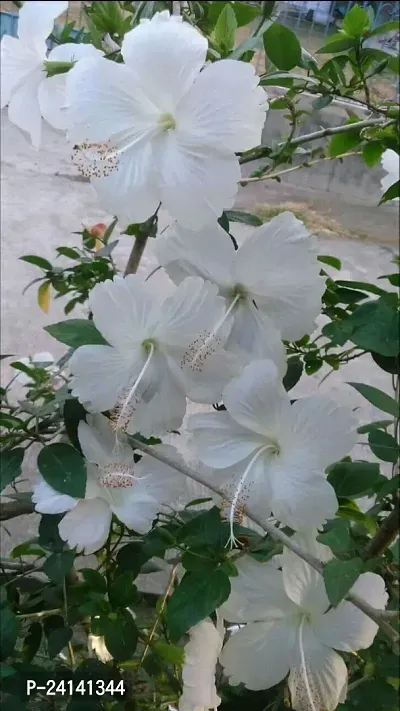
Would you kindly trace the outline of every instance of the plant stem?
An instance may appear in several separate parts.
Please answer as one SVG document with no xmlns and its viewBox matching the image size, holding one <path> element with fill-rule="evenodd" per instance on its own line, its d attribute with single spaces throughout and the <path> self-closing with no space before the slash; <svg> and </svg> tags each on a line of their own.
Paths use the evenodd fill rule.
<svg viewBox="0 0 400 711">
<path fill-rule="evenodd" d="M 330 127 L 299 136 L 291 141 L 291 146 L 296 146 L 326 137 L 342 133 L 346 133 L 354 131 L 358 131 L 364 128 L 373 127 L 379 127 L 384 128 L 396 122 L 395 119 L 388 119 L 380 117 L 375 117 L 352 123 L 339 126 Z M 239 162 L 242 164 L 267 156 L 270 149 L 262 146 L 245 153 L 240 157 Z M 286 145 L 286 140 L 277 146 L 278 149 Z"/>
<path fill-rule="evenodd" d="M 158 218 L 157 216 L 159 207 L 155 214 L 140 226 L 132 249 L 125 269 L 124 276 L 131 274 L 135 274 L 137 271 L 145 249 L 149 237 L 155 237 L 157 233 Z"/>
<path fill-rule="evenodd" d="M 185 463 L 178 461 L 174 458 L 159 452 L 155 448 L 145 444 L 130 436 L 129 440 L 135 448 L 144 453 L 149 455 L 173 468 L 202 485 L 213 491 L 224 499 L 225 493 L 221 490 L 206 477 L 195 471 Z M 248 509 L 246 512 L 247 517 L 255 523 L 273 538 L 273 539 L 282 543 L 305 561 L 318 572 L 323 575 L 324 566 L 322 562 L 303 549 L 281 530 L 271 523 L 265 521 Z M 393 642 L 398 642 L 399 635 L 395 629 L 391 627 L 386 620 L 393 619 L 393 613 L 383 610 L 379 610 L 371 606 L 364 600 L 354 593 L 348 593 L 347 599 L 368 616 L 378 625 L 383 629 Z"/>
<path fill-rule="evenodd" d="M 355 151 L 337 155 L 339 156 L 327 156 L 310 161 L 304 162 L 286 169 L 257 177 L 250 177 L 240 181 L 240 185 L 244 186 L 250 183 L 262 181 L 271 179 L 275 179 L 281 176 L 298 170 L 304 168 L 310 167 L 316 164 L 327 161 L 338 159 L 342 159 L 351 156 L 361 155 L 361 152 Z"/>
<path fill-rule="evenodd" d="M 399 529 L 399 504 L 396 500 L 394 509 L 383 521 L 380 527 L 365 549 L 363 557 L 366 558 L 373 558 L 382 555 L 390 546 L 398 535 Z"/>
<path fill-rule="evenodd" d="M 18 619 L 22 619 L 41 618 L 48 615 L 58 614 L 63 612 L 64 611 L 60 608 L 55 608 L 57 609 L 46 610 L 37 612 L 22 614 L 17 615 Z"/>
<path fill-rule="evenodd" d="M 164 609 L 169 595 L 173 586 L 177 573 L 178 569 L 178 565 L 175 565 L 172 570 L 169 579 L 166 589 L 163 596 L 159 611 L 149 635 L 146 646 L 140 659 L 139 666 L 143 666 L 142 665 L 148 653 L 152 641 L 155 634 L 156 630 L 158 624 Z"/>
<path fill-rule="evenodd" d="M 35 511 L 33 503 L 28 500 L 26 501 L 14 501 L 10 502 L 2 503 L 0 507 L 0 521 L 3 521 L 11 519 L 21 515 L 25 515 L 33 513 Z"/>
<path fill-rule="evenodd" d="M 63 592 L 64 614 L 64 619 L 66 627 L 70 626 L 69 625 L 68 618 L 68 605 L 67 592 L 66 581 L 64 578 L 63 585 Z M 75 666 L 75 658 L 73 649 L 71 641 L 69 641 L 67 647 L 68 645 L 68 650 L 69 654 L 71 667 L 74 668 Z"/>
</svg>

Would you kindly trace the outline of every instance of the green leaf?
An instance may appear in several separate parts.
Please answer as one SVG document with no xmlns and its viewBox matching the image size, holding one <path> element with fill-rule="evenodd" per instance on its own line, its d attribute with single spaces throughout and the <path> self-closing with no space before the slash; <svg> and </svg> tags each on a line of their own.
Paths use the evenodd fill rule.
<svg viewBox="0 0 400 711">
<path fill-rule="evenodd" d="M 377 428 L 385 429 L 393 424 L 394 420 L 378 420 L 373 422 L 360 426 L 357 430 L 359 434 L 365 434 Z"/>
<path fill-rule="evenodd" d="M 51 631 L 47 638 L 47 646 L 49 658 L 52 659 L 58 655 L 68 644 L 72 637 L 73 632 L 71 628 L 67 627 L 60 627 Z"/>
<path fill-rule="evenodd" d="M 80 443 L 78 437 L 78 426 L 81 421 L 85 421 L 87 413 L 82 404 L 75 398 L 70 398 L 65 401 L 63 409 L 63 414 L 66 431 L 70 441 L 78 451 L 81 451 Z"/>
<path fill-rule="evenodd" d="M 237 22 L 235 13 L 230 4 L 228 2 L 223 8 L 219 16 L 216 24 L 211 36 L 212 39 L 222 51 L 223 55 L 227 54 L 234 48 L 237 26 Z"/>
<path fill-rule="evenodd" d="M 104 630 L 104 636 L 106 647 L 115 660 L 120 662 L 128 660 L 132 658 L 136 649 L 138 638 L 138 631 L 132 615 L 126 610 L 121 610 L 118 614 L 114 613 L 111 619 L 107 619 Z"/>
<path fill-rule="evenodd" d="M 0 427 L 3 427 L 7 429 L 24 429 L 24 421 L 19 418 L 4 412 L 0 412 Z"/>
<path fill-rule="evenodd" d="M 371 679 L 371 680 L 363 678 L 363 682 L 352 692 L 351 697 L 356 703 L 356 707 L 357 711 L 398 711 L 398 691 L 390 684 L 382 680 Z M 398 678 L 398 671 L 395 676 Z M 398 666 L 398 656 L 396 662 Z M 394 658 L 395 656 L 392 652 Z"/>
<path fill-rule="evenodd" d="M 393 398 L 377 388 L 366 384 L 350 382 L 348 384 L 354 388 L 369 402 L 377 408 L 397 418 L 399 415 L 399 405 L 394 398 Z"/>
<path fill-rule="evenodd" d="M 383 356 L 397 356 L 399 348 L 399 313 L 395 306 L 384 297 L 358 306 L 350 316 L 338 324 L 329 324 L 323 329 L 323 333 L 330 337 L 335 344 L 343 345 L 348 339 L 360 348 L 377 353 Z M 334 330 L 330 333 L 332 325 Z"/>
<path fill-rule="evenodd" d="M 238 211 L 234 210 L 226 210 L 225 214 L 229 222 L 236 222 L 246 224 L 255 227 L 262 226 L 263 222 L 258 216 L 247 212 Z"/>
<path fill-rule="evenodd" d="M 369 32 L 369 37 L 375 36 L 379 34 L 385 34 L 394 30 L 398 31 L 399 27 L 398 20 L 392 20 L 394 21 L 389 21 L 380 25 L 379 25 Z"/>
<path fill-rule="evenodd" d="M 347 498 L 360 496 L 366 493 L 376 485 L 380 480 L 380 476 L 379 464 L 365 461 L 342 461 L 332 465 L 328 470 L 328 480 L 335 490 L 337 496 Z"/>
<path fill-rule="evenodd" d="M 42 514 L 39 526 L 39 545 L 54 552 L 63 550 L 66 545 L 59 535 L 58 526 L 63 514 L 58 515 L 50 514 Z"/>
<path fill-rule="evenodd" d="M 81 455 L 70 445 L 63 443 L 55 443 L 44 447 L 40 452 L 38 458 L 38 467 L 40 472 L 47 483 L 60 493 L 66 494 L 75 498 L 84 498 L 86 489 L 86 468 L 85 461 Z"/>
<path fill-rule="evenodd" d="M 86 584 L 93 590 L 100 593 L 105 594 L 107 591 L 107 585 L 105 577 L 104 578 L 99 571 L 88 568 L 85 568 L 80 571 Z"/>
<path fill-rule="evenodd" d="M 0 456 L 0 491 L 2 491 L 21 474 L 21 467 L 24 457 L 25 450 L 22 448 L 16 448 L 2 452 Z"/>
<path fill-rule="evenodd" d="M 343 519 L 335 519 L 332 523 L 327 532 L 317 536 L 317 540 L 321 543 L 331 548 L 334 554 L 338 554 L 343 553 L 349 550 L 351 542 L 348 522 Z"/>
<path fill-rule="evenodd" d="M 176 587 L 167 605 L 167 624 L 172 642 L 177 642 L 188 630 L 217 609 L 229 596 L 231 587 L 229 577 L 220 570 L 215 570 L 206 575 L 192 572 L 186 573 L 178 587 Z"/>
<path fill-rule="evenodd" d="M 390 434 L 378 429 L 370 431 L 368 438 L 369 445 L 375 456 L 384 461 L 395 463 L 397 462 L 400 454 L 400 448 L 394 437 Z"/>
<path fill-rule="evenodd" d="M 364 146 L 362 154 L 364 161 L 368 167 L 372 167 L 378 163 L 381 157 L 384 150 L 384 146 L 378 141 L 370 141 Z"/>
<path fill-rule="evenodd" d="M 154 645 L 153 648 L 156 653 L 168 662 L 175 665 L 183 665 L 184 661 L 184 652 L 183 648 L 169 643 L 162 640 L 158 640 Z"/>
<path fill-rule="evenodd" d="M 65 551 L 61 552 L 56 552 L 49 556 L 43 565 L 43 571 L 49 578 L 51 580 L 56 583 L 62 583 L 65 577 L 72 567 L 74 563 L 75 555 L 75 551 Z"/>
<path fill-rule="evenodd" d="M 117 579 L 112 582 L 109 588 L 109 601 L 113 608 L 118 607 L 125 608 L 132 604 L 137 599 L 137 589 L 133 582 L 135 577 L 132 571 L 127 571 L 119 575 Z"/>
<path fill-rule="evenodd" d="M 10 677 L 17 673 L 17 670 L 13 667 L 7 664 L 1 662 L 0 667 L 0 680 Z"/>
<path fill-rule="evenodd" d="M 382 485 L 377 492 L 376 499 L 378 501 L 385 497 L 394 493 L 400 486 L 400 476 L 398 475 L 390 479 L 386 479 L 382 484 Z"/>
<path fill-rule="evenodd" d="M 363 568 L 363 561 L 359 558 L 354 558 L 350 560 L 342 561 L 334 559 L 328 562 L 324 568 L 324 579 L 326 590 L 329 600 L 333 606 L 336 606 L 343 600 L 362 572 Z"/>
<path fill-rule="evenodd" d="M 328 255 L 319 255 L 317 260 L 328 265 L 338 270 L 341 270 L 342 265 L 340 259 L 337 259 L 339 258 Z"/>
<path fill-rule="evenodd" d="M 303 371 L 303 364 L 299 356 L 293 356 L 288 358 L 287 363 L 287 370 L 285 375 L 283 379 L 283 384 L 286 391 L 290 391 L 297 383 L 300 379 L 302 375 Z"/>
<path fill-rule="evenodd" d="M 43 329 L 57 340 L 71 347 L 76 348 L 85 345 L 107 345 L 107 341 L 103 337 L 97 329 L 92 321 L 84 319 L 72 319 L 60 322 L 48 326 Z"/>
<path fill-rule="evenodd" d="M 10 553 L 10 558 L 15 559 L 20 557 L 25 556 L 46 557 L 46 552 L 42 548 L 37 545 L 37 537 L 31 541 L 27 541 L 14 547 Z"/>
<path fill-rule="evenodd" d="M 370 18 L 368 12 L 358 4 L 356 2 L 351 9 L 346 14 L 343 20 L 342 31 L 350 37 L 358 39 L 362 37 L 370 28 L 371 24 Z"/>
<path fill-rule="evenodd" d="M 357 40 L 339 32 L 331 36 L 327 42 L 321 47 L 315 53 L 324 54 L 333 54 L 348 50 L 356 46 Z"/>
<path fill-rule="evenodd" d="M 61 255 L 74 260 L 80 259 L 81 255 L 78 251 L 69 247 L 58 247 L 56 251 Z"/>
<path fill-rule="evenodd" d="M 38 651 L 41 643 L 42 637 L 42 625 L 38 622 L 34 622 L 29 628 L 24 640 L 22 650 L 22 658 L 25 663 L 30 663 L 33 659 Z"/>
<path fill-rule="evenodd" d="M 399 180 L 393 184 L 386 190 L 381 199 L 379 204 L 381 204 L 395 199 L 400 197 L 400 180 Z"/>
<path fill-rule="evenodd" d="M 25 256 L 18 258 L 22 261 L 32 264 L 41 268 L 47 271 L 51 271 L 53 267 L 51 263 L 48 260 L 36 255 L 25 255 Z"/>
<path fill-rule="evenodd" d="M 228 527 L 226 523 L 221 520 L 221 516 L 219 508 L 215 506 L 211 509 L 206 511 L 202 511 L 189 521 L 182 526 L 177 535 L 177 539 L 179 543 L 183 542 L 188 546 L 194 549 L 205 546 L 216 547 L 224 547 L 229 536 Z"/>
<path fill-rule="evenodd" d="M 12 654 L 17 640 L 20 629 L 20 621 L 8 606 L 2 607 L 0 618 L 0 637 L 1 641 L 0 652 L 0 660 L 4 660 Z"/>
<path fill-rule="evenodd" d="M 350 151 L 356 147 L 360 144 L 360 131 L 356 129 L 350 132 L 344 133 L 339 133 L 333 136 L 330 141 L 328 147 L 327 153 L 329 157 L 336 157 L 346 153 Z"/>
<path fill-rule="evenodd" d="M 301 46 L 295 34 L 288 28 L 276 22 L 267 29 L 263 36 L 265 52 L 270 60 L 278 69 L 288 71 L 301 64 Z"/>
</svg>

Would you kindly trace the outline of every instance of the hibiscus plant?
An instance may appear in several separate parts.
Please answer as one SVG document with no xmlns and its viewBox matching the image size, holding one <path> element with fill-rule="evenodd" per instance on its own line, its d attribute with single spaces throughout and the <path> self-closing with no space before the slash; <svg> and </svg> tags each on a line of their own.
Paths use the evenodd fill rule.
<svg viewBox="0 0 400 711">
<path fill-rule="evenodd" d="M 337 31 L 312 56 L 279 20 L 279 2 L 86 2 L 84 28 L 77 33 L 60 19 L 68 2 L 20 2 L 18 37 L 4 36 L 1 43 L 2 101 L 10 119 L 40 150 L 44 121 L 69 142 L 73 161 L 113 220 L 77 228 L 75 243 L 56 248 L 66 267 L 32 253 L 21 257 L 41 270 L 36 279 L 38 305 L 48 314 L 52 297 L 64 298 L 65 319 L 44 329 L 68 349 L 59 361 L 46 352 L 20 357 L 4 355 L 16 374 L 1 391 L 1 522 L 36 512 L 37 534 L 0 560 L 1 702 L 5 710 L 131 711 L 166 709 L 184 711 L 285 711 L 395 711 L 398 691 L 399 341 L 398 258 L 378 284 L 341 279 L 338 257 L 321 254 L 318 239 L 288 210 L 264 222 L 257 214 L 233 209 L 239 185 L 285 179 L 285 174 L 325 161 L 359 160 L 366 169 L 382 166 L 382 210 L 394 210 L 399 196 L 399 104 L 378 98 L 376 80 L 398 75 L 398 57 L 377 47 L 375 38 L 397 30 L 396 22 L 377 24 L 373 8 L 354 3 Z M 314 375 L 329 385 L 329 374 L 356 359 L 372 360 L 391 379 L 394 393 L 363 382 L 348 383 L 359 403 L 367 401 L 383 414 L 372 422 L 360 421 L 358 410 L 338 405 L 328 393 L 302 397 L 292 388 Z M 309 134 L 304 129 L 304 98 L 318 112 L 335 102 L 347 111 L 348 119 Z M 171 282 L 165 298 L 153 287 L 157 276 L 137 272 L 143 254 L 153 238 L 159 267 Z M 291 126 L 280 142 L 261 141 L 266 115 L 280 110 Z M 113 252 L 121 235 L 133 241 L 131 255 L 122 272 Z M 166 231 L 158 231 L 159 213 L 170 215 Z M 247 225 L 245 239 L 237 238 L 237 222 Z M 261 57 L 266 71 L 255 72 Z"/>
</svg>

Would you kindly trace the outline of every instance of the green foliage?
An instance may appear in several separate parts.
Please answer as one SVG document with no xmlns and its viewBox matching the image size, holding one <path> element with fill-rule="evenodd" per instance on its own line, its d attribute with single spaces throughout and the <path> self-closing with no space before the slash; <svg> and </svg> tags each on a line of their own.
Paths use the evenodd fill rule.
<svg viewBox="0 0 400 711">
<path fill-rule="evenodd" d="M 44 447 L 40 452 L 38 458 L 38 467 L 41 474 L 47 483 L 53 488 L 61 493 L 77 498 L 84 498 L 86 486 L 86 468 L 85 461 L 82 457 L 74 448 L 67 444 L 63 443 L 56 443 Z"/>
<path fill-rule="evenodd" d="M 334 559 L 325 564 L 324 571 L 324 580 L 328 597 L 333 606 L 337 606 L 347 594 L 358 578 L 363 569 L 363 563 L 361 558 L 354 558 L 344 561 Z"/>
<path fill-rule="evenodd" d="M 57 340 L 73 348 L 77 348 L 83 345 L 107 345 L 107 343 L 95 326 L 93 322 L 85 319 L 69 319 L 71 320 L 61 322 L 45 327 L 46 331 Z"/>
<path fill-rule="evenodd" d="M 228 575 L 221 570 L 214 570 L 205 575 L 201 573 L 187 572 L 180 583 L 175 589 L 167 604 L 166 620 L 171 640 L 176 643 L 192 627 L 215 611 L 228 597 L 230 593 L 230 583 Z"/>
<path fill-rule="evenodd" d="M 267 29 L 263 36 L 265 52 L 267 56 L 277 69 L 288 71 L 301 64 L 301 47 L 299 41 L 294 33 L 288 28 L 276 22 Z"/>
<path fill-rule="evenodd" d="M 24 457 L 24 448 L 17 448 L 2 452 L 0 459 L 0 491 L 2 491 L 21 474 L 21 467 Z"/>
<path fill-rule="evenodd" d="M 341 461 L 328 468 L 328 480 L 334 488 L 338 497 L 350 498 L 363 496 L 373 489 L 381 480 L 378 464 L 365 461 Z"/>
</svg>

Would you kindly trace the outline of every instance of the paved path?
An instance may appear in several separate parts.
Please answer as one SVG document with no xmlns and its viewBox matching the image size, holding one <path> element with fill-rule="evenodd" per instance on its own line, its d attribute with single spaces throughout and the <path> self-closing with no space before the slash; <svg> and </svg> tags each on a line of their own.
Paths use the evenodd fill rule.
<svg viewBox="0 0 400 711">
<path fill-rule="evenodd" d="M 2 119 L 2 296 L 2 352 L 12 353 L 19 357 L 48 349 L 56 356 L 61 356 L 65 349 L 42 330 L 43 326 L 63 319 L 62 299 L 52 303 L 49 315 L 45 315 L 37 306 L 35 286 L 22 297 L 23 286 L 38 275 L 38 269 L 17 259 L 24 254 L 34 253 L 54 260 L 56 246 L 75 245 L 77 237 L 71 232 L 79 230 L 82 222 L 106 221 L 110 217 L 103 213 L 89 184 L 79 179 L 69 161 L 68 149 L 59 135 L 49 130 L 45 132 L 43 151 L 36 153 L 3 114 Z M 321 253 L 337 255 L 344 265 L 340 277 L 376 282 L 379 275 L 389 272 L 394 252 L 394 246 L 363 241 L 324 237 L 319 240 Z M 329 393 L 339 402 L 358 409 L 360 421 L 367 422 L 380 414 L 362 400 L 346 383 L 351 380 L 367 382 L 390 392 L 390 377 L 378 369 L 367 356 L 349 364 L 333 375 L 321 385 L 320 390 Z M 34 534 L 36 524 L 34 515 L 9 522 L 8 527 L 14 544 Z M 318 391 L 321 373 L 314 377 L 304 378 L 296 388 L 296 393 L 302 395 Z M 123 235 L 116 251 L 117 264 L 122 268 L 128 257 L 132 243 L 131 239 Z M 161 294 L 166 294 L 173 288 L 168 278 L 160 271 L 153 278 L 154 288 Z M 140 267 L 141 272 L 148 274 L 156 264 L 151 243 Z M 25 468 L 28 489 L 35 469 L 35 458 L 33 452 Z M 274 186 L 275 201 L 285 200 L 285 186 L 278 195 L 279 186 Z M 248 208 L 252 202 L 250 188 L 247 188 L 245 204 Z M 8 536 L 2 536 L 4 550 L 11 548 Z M 247 228 L 236 230 L 239 241 L 247 232 Z M 160 216 L 161 228 L 168 224 L 165 213 Z M 185 448 L 186 437 L 181 437 L 178 442 Z M 359 450 L 358 456 L 368 456 L 368 451 Z M 4 378 L 8 377 L 10 369 L 5 365 Z M 72 315 L 76 317 L 82 314 L 75 310 Z M 244 203 L 241 195 L 238 202 Z"/>
</svg>

